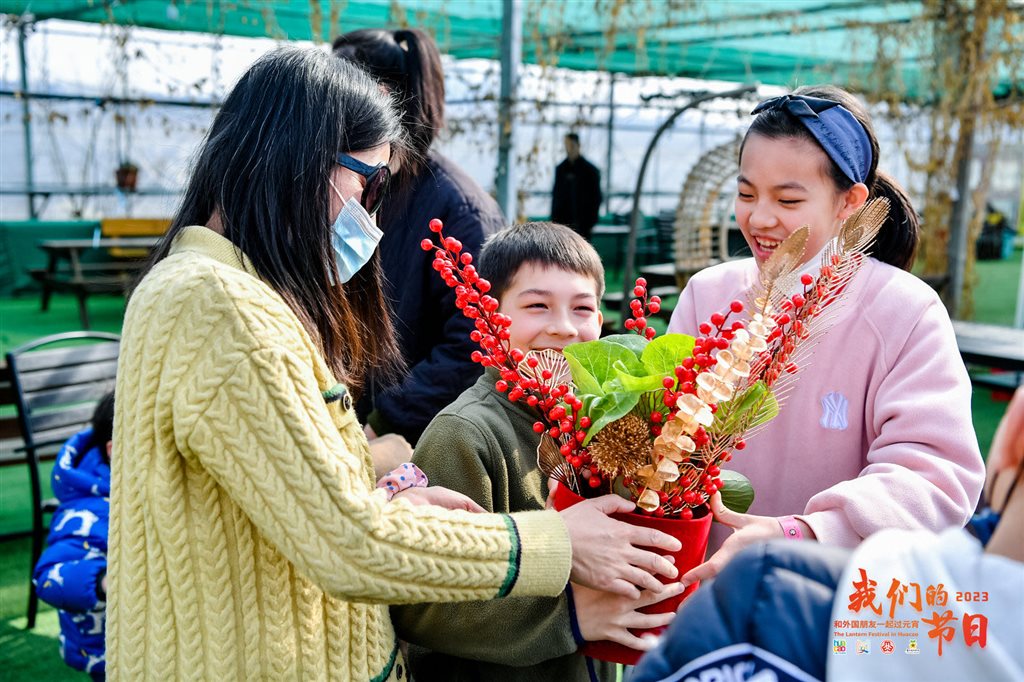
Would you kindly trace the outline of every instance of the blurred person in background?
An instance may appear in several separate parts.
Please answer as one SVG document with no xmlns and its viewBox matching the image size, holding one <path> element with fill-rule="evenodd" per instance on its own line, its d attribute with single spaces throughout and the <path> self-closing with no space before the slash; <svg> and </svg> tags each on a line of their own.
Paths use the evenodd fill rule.
<svg viewBox="0 0 1024 682">
<path fill-rule="evenodd" d="M 410 140 L 412 151 L 400 160 L 391 192 L 378 217 L 384 235 L 378 247 L 386 283 L 385 293 L 392 306 L 399 347 L 410 372 L 398 383 L 371 374 L 358 410 L 369 438 L 394 433 L 414 444 L 433 417 L 476 381 L 483 370 L 469 358 L 476 346 L 468 337 L 474 326 L 455 306 L 455 294 L 431 267 L 432 259 L 419 248 L 421 240 L 432 237 L 427 225 L 434 217 L 443 220 L 446 234 L 459 240 L 467 253 L 478 254 L 486 237 L 502 228 L 504 220 L 497 203 L 455 164 L 431 147 L 444 125 L 445 85 L 439 50 L 429 35 L 419 29 L 400 30 L 366 29 L 343 34 L 333 41 L 334 56 L 360 65 L 391 93 L 401 108 L 402 124 Z M 385 471 L 399 462 L 391 460 L 383 465 Z M 392 450 L 410 459 L 411 451 Z"/>
<path fill-rule="evenodd" d="M 600 170 L 581 155 L 579 134 L 572 132 L 564 137 L 566 157 L 556 168 L 552 197 L 551 221 L 568 226 L 588 240 L 599 216 L 599 210 L 603 197 L 600 187 Z"/>
</svg>

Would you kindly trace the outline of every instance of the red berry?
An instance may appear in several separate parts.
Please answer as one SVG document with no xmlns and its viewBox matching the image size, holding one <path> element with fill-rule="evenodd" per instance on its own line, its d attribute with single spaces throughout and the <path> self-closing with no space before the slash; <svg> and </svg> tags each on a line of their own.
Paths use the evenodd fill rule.
<svg viewBox="0 0 1024 682">
<path fill-rule="evenodd" d="M 656 313 L 660 312 L 661 308 L 659 303 L 653 301 L 648 304 L 648 308 L 651 313 Z"/>
<path fill-rule="evenodd" d="M 634 310 L 638 310 L 642 309 L 643 305 L 643 304 L 640 300 L 634 299 L 630 302 L 630 307 Z"/>
<path fill-rule="evenodd" d="M 647 321 L 645 317 L 640 317 L 635 320 L 635 325 L 634 323 L 635 328 L 640 329 L 644 329 L 647 325 Z"/>
<path fill-rule="evenodd" d="M 626 319 L 623 324 L 624 328 L 628 330 L 633 330 L 635 327 L 635 321 L 632 319 Z"/>
<path fill-rule="evenodd" d="M 527 404 L 532 407 L 535 407 L 538 403 L 539 401 L 537 397 L 533 395 L 529 395 L 527 398 Z"/>
<path fill-rule="evenodd" d="M 680 517 L 684 520 L 691 520 L 693 517 L 693 511 L 689 508 L 685 508 L 680 511 Z"/>
<path fill-rule="evenodd" d="M 543 433 L 545 430 L 545 426 L 542 422 L 538 421 L 533 424 L 533 430 L 537 433 Z"/>
<path fill-rule="evenodd" d="M 499 392 L 503 393 L 507 391 L 509 387 L 507 382 L 503 380 L 500 380 L 495 383 L 495 387 Z"/>
<path fill-rule="evenodd" d="M 813 277 L 809 274 L 805 274 L 801 276 L 800 280 L 803 285 L 808 286 L 813 282 Z"/>
<path fill-rule="evenodd" d="M 476 363 L 480 363 L 483 358 L 483 354 L 479 351 L 473 351 L 471 354 L 471 360 Z"/>
<path fill-rule="evenodd" d="M 699 325 L 698 329 L 701 334 L 710 334 L 712 330 L 711 325 L 706 322 L 704 322 Z"/>
<path fill-rule="evenodd" d="M 510 401 L 515 402 L 519 401 L 524 396 L 524 392 L 521 388 L 517 387 L 511 390 L 508 395 Z"/>
<path fill-rule="evenodd" d="M 559 449 L 560 453 L 565 457 L 569 457 L 572 453 L 572 448 L 570 444 L 567 443 L 562 445 Z"/>
<path fill-rule="evenodd" d="M 730 304 L 730 310 L 734 313 L 741 313 L 744 309 L 744 305 L 742 301 L 738 300 L 733 300 Z"/>
<path fill-rule="evenodd" d="M 650 421 L 654 423 L 661 423 L 663 420 L 663 415 L 661 412 L 655 411 L 650 414 Z"/>
<path fill-rule="evenodd" d="M 656 334 L 656 330 L 652 327 L 647 327 L 644 332 L 644 336 L 649 340 L 653 339 Z"/>
<path fill-rule="evenodd" d="M 646 279 L 642 277 L 638 277 L 635 281 L 636 286 L 641 287 L 646 287 L 647 283 Z"/>
<path fill-rule="evenodd" d="M 659 305 L 659 307 L 662 302 L 662 300 L 660 296 L 653 296 L 649 299 L 651 303 L 655 303 Z"/>
<path fill-rule="evenodd" d="M 592 488 L 596 488 L 601 485 L 601 481 L 599 477 L 591 475 L 588 480 L 588 485 Z"/>
<path fill-rule="evenodd" d="M 592 423 L 591 419 L 586 416 L 580 418 L 580 424 L 581 428 L 585 429 L 590 427 Z"/>
<path fill-rule="evenodd" d="M 805 298 L 800 294 L 795 294 L 791 299 L 793 304 L 797 307 L 802 307 L 805 303 Z"/>
<path fill-rule="evenodd" d="M 435 218 L 429 221 L 429 229 L 433 232 L 440 232 L 443 228 L 443 224 L 441 220 Z"/>
<path fill-rule="evenodd" d="M 633 291 L 633 294 L 638 297 L 644 296 L 647 290 L 642 286 L 636 286 Z"/>
<path fill-rule="evenodd" d="M 491 286 L 488 280 L 478 278 L 476 282 L 476 287 L 481 293 L 485 293 L 490 290 Z"/>
<path fill-rule="evenodd" d="M 558 438 L 560 435 L 560 429 L 556 426 L 552 426 L 548 431 L 548 435 L 554 438 Z"/>
<path fill-rule="evenodd" d="M 433 249 L 434 245 L 430 239 L 423 239 L 420 244 L 421 248 L 425 251 L 429 251 Z"/>
<path fill-rule="evenodd" d="M 711 324 L 716 327 L 720 327 L 724 324 L 725 320 L 725 316 L 720 313 L 713 313 L 710 319 Z"/>
<path fill-rule="evenodd" d="M 521 362 L 524 356 L 524 354 L 521 350 L 517 349 L 512 349 L 510 354 L 513 360 L 517 363 Z"/>
<path fill-rule="evenodd" d="M 676 382 L 672 377 L 665 377 L 662 382 L 662 385 L 667 389 L 674 389 Z"/>
</svg>

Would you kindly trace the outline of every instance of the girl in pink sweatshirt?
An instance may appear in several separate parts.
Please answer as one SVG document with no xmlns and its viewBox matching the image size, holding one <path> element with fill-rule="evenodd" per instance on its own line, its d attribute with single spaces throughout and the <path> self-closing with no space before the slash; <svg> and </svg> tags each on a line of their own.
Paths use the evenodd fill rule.
<svg viewBox="0 0 1024 682">
<path fill-rule="evenodd" d="M 816 346 L 781 411 L 729 465 L 751 479 L 757 496 L 747 515 L 730 512 L 716 498 L 711 505 L 716 518 L 707 562 L 683 576 L 684 583 L 713 576 L 743 546 L 770 538 L 812 539 L 850 547 L 877 530 L 892 528 L 940 530 L 963 525 L 975 509 L 984 479 L 984 469 L 971 419 L 971 388 L 947 313 L 934 291 L 909 272 L 918 240 L 918 219 L 902 189 L 877 169 L 879 146 L 866 111 L 852 95 L 836 87 L 806 88 L 762 103 L 741 147 L 735 215 L 754 257 L 710 267 L 691 277 L 672 316 L 669 331 L 697 335 L 698 324 L 745 295 L 757 278 L 759 268 L 783 239 L 804 224 L 811 225 L 803 268 L 816 274 L 821 251 L 837 233 L 842 222 L 870 198 L 887 197 L 891 211 L 863 268 L 851 283 L 828 332 Z"/>
</svg>

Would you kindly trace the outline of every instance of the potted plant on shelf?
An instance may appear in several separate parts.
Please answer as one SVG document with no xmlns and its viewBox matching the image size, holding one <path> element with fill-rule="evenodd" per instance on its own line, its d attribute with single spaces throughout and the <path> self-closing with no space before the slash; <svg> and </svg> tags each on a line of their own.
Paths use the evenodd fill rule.
<svg viewBox="0 0 1024 682">
<path fill-rule="evenodd" d="M 123 159 L 115 171 L 116 186 L 120 190 L 126 192 L 134 192 L 136 189 L 139 167 L 134 163 Z"/>
<path fill-rule="evenodd" d="M 699 326 L 699 338 L 681 334 L 657 335 L 647 320 L 661 309 L 661 299 L 648 296 L 645 279 L 636 279 L 626 333 L 568 346 L 562 351 L 521 352 L 508 344 L 510 319 L 498 312 L 498 301 L 488 294 L 491 285 L 479 276 L 458 239 L 443 236 L 443 223 L 435 219 L 429 224 L 440 243 L 424 238 L 420 247 L 434 255 L 433 267 L 456 294 L 456 306 L 475 323 L 471 338 L 481 346 L 471 359 L 500 373 L 496 388 L 513 402 L 524 402 L 537 413 L 538 468 L 558 483 L 551 502 L 559 510 L 590 497 L 614 492 L 636 503 L 636 511 L 615 516 L 629 523 L 655 527 L 680 539 L 684 547 L 673 556 L 680 576 L 704 561 L 712 518 L 708 501 L 717 491 L 728 508 L 744 513 L 753 501 L 753 489 L 743 475 L 723 470 L 735 452 L 743 450 L 748 437 L 778 414 L 781 399 L 832 317 L 821 313 L 838 302 L 860 267 L 889 209 L 883 198 L 872 202 L 846 221 L 839 235 L 824 249 L 817 273 L 800 270 L 809 229 L 805 225 L 787 238 L 761 268 L 761 279 L 746 301 L 737 300 Z M 634 665 L 641 652 L 610 642 L 593 642 L 582 648 L 585 655 Z M 698 586 L 694 583 L 681 596 L 644 608 L 649 612 L 672 612 Z"/>
</svg>

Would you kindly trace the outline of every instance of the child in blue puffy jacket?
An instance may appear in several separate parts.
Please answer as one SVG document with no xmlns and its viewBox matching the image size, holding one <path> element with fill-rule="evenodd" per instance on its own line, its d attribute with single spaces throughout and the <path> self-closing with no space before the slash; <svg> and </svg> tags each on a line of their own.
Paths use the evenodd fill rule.
<svg viewBox="0 0 1024 682">
<path fill-rule="evenodd" d="M 61 448 L 52 472 L 52 488 L 60 504 L 52 518 L 47 546 L 36 566 L 33 580 L 40 598 L 58 609 L 61 632 L 60 649 L 62 657 L 69 666 L 87 673 L 97 680 L 105 679 L 105 647 L 107 540 L 110 503 L 110 465 L 114 396 L 111 392 L 100 401 L 93 415 L 91 426 L 75 435 Z"/>
</svg>

